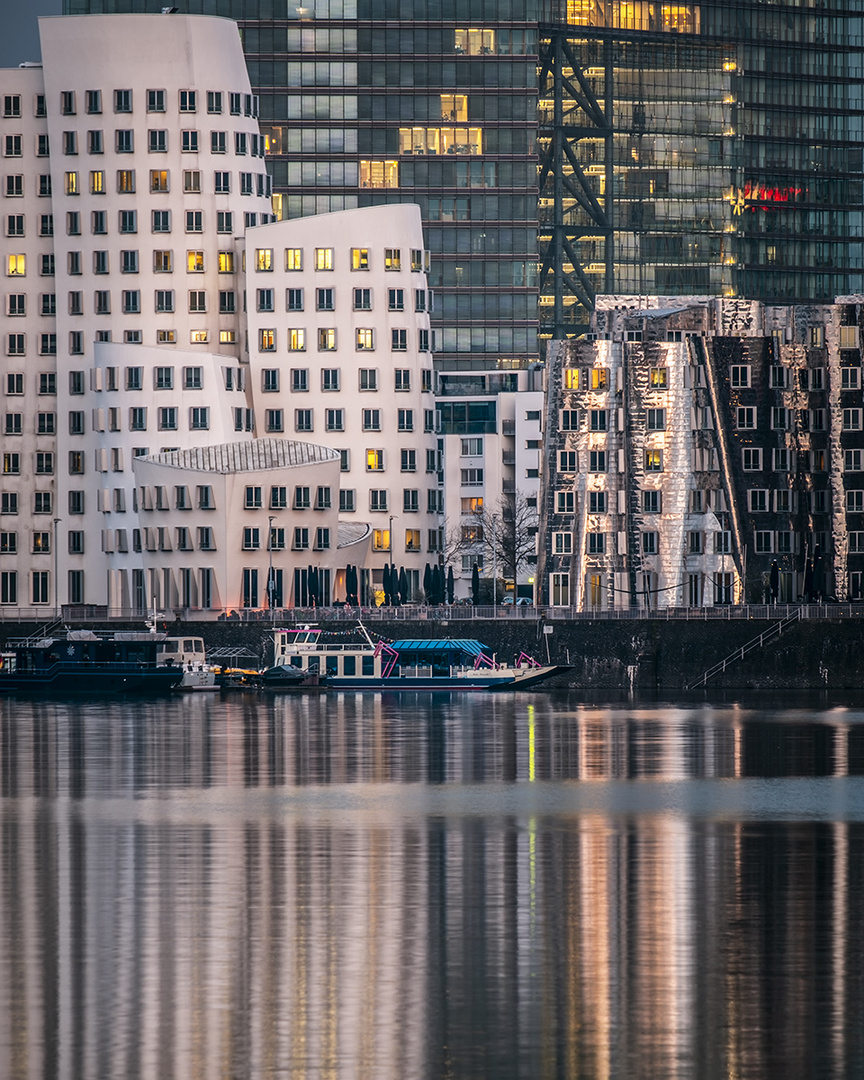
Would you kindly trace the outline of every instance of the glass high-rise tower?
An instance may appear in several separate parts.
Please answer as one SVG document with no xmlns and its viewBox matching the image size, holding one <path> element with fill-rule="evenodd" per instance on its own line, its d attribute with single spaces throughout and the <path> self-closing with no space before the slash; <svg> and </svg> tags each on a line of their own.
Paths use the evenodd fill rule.
<svg viewBox="0 0 864 1080">
<path fill-rule="evenodd" d="M 252 84 L 259 93 L 275 188 L 286 218 L 391 201 L 415 200 L 421 208 L 433 256 L 431 280 L 437 291 L 438 367 L 447 372 L 522 368 L 538 356 L 538 313 L 544 335 L 559 337 L 580 330 L 597 292 L 735 295 L 774 301 L 823 300 L 862 290 L 862 150 L 864 146 L 862 0 L 773 4 L 755 2 L 671 3 L 612 0 L 274 0 L 184 0 L 182 11 L 233 17 L 240 25 Z M 160 10 L 162 0 L 65 0 L 66 13 Z"/>
</svg>

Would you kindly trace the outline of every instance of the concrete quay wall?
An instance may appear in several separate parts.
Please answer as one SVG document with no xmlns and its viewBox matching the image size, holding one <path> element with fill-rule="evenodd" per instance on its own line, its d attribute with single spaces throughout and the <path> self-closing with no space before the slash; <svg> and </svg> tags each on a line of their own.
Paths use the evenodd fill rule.
<svg viewBox="0 0 864 1080">
<path fill-rule="evenodd" d="M 545 661 L 547 640 L 551 661 L 571 664 L 571 670 L 548 685 L 596 690 L 680 690 L 707 669 L 770 628 L 777 622 L 763 619 L 668 621 L 663 619 L 607 620 L 480 619 L 451 621 L 429 618 L 369 623 L 370 634 L 388 639 L 443 636 L 479 638 L 503 661 L 511 661 L 522 650 Z M 710 679 L 708 687 L 738 689 L 864 689 L 864 619 L 852 618 L 802 620 Z M 271 626 L 263 621 L 244 622 L 167 622 L 168 634 L 194 634 L 203 637 L 208 649 L 245 649 L 267 664 L 272 659 Z M 36 631 L 35 625 L 0 623 L 0 641 Z M 319 619 L 318 625 L 345 632 L 352 624 Z M 543 633 L 551 625 L 552 634 Z"/>
</svg>

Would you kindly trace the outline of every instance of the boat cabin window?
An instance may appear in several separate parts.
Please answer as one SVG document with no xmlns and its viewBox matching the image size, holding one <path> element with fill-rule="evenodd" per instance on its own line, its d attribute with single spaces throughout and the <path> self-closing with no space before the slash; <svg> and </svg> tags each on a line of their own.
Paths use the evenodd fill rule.
<svg viewBox="0 0 864 1080">
<path fill-rule="evenodd" d="M 298 668 L 302 668 L 303 658 L 297 655 L 290 657 L 290 665 Z"/>
<path fill-rule="evenodd" d="M 326 658 L 326 675 L 338 675 L 338 656 L 332 655 L 328 655 Z"/>
<path fill-rule="evenodd" d="M 375 657 L 373 656 L 364 655 L 362 658 L 362 676 L 374 676 L 375 672 Z"/>
<path fill-rule="evenodd" d="M 352 655 L 345 655 L 343 663 L 343 673 L 347 676 L 354 676 L 356 673 L 356 657 Z"/>
</svg>

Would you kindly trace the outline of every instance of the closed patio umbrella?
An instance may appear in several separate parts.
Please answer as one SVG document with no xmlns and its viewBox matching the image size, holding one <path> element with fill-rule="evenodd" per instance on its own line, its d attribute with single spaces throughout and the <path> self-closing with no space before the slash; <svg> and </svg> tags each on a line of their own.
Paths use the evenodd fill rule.
<svg viewBox="0 0 864 1080">
<path fill-rule="evenodd" d="M 472 571 L 472 580 L 471 584 L 472 596 L 472 601 L 475 606 L 479 603 L 480 582 L 479 573 L 479 568 L 477 563 L 474 563 Z"/>
<path fill-rule="evenodd" d="M 454 600 L 454 592 L 455 588 L 454 575 L 452 565 L 450 565 L 447 572 L 446 585 L 447 603 L 452 605 Z"/>
</svg>

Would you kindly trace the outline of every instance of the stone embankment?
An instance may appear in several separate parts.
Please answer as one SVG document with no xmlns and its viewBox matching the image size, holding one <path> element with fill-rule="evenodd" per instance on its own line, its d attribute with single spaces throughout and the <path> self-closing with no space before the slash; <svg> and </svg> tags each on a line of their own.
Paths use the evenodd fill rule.
<svg viewBox="0 0 864 1080">
<path fill-rule="evenodd" d="M 554 662 L 571 664 L 570 672 L 549 684 L 592 690 L 680 690 L 697 680 L 704 671 L 776 625 L 777 619 L 686 620 L 646 619 L 548 619 L 540 617 L 450 620 L 431 617 L 413 620 L 369 622 L 370 634 L 390 639 L 412 637 L 471 637 L 481 639 L 499 659 L 510 661 L 523 650 L 544 662 L 548 656 Z M 820 618 L 796 621 L 780 635 L 731 663 L 708 681 L 709 689 L 856 689 L 864 687 L 864 618 Z M 167 632 L 201 635 L 209 649 L 241 649 L 269 664 L 272 655 L 271 628 L 266 621 L 238 622 L 177 622 L 166 623 Z M 36 631 L 35 625 L 2 623 L 0 629 L 2 641 Z M 343 633 L 352 625 L 342 620 L 331 625 Z M 321 617 L 317 624 L 326 628 L 330 623 Z"/>
</svg>

